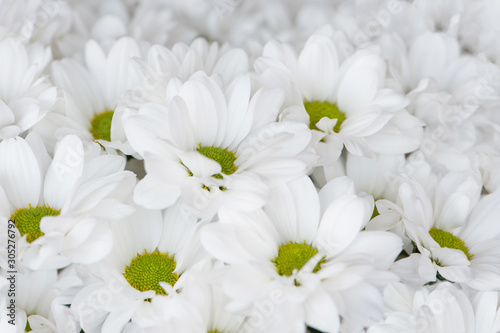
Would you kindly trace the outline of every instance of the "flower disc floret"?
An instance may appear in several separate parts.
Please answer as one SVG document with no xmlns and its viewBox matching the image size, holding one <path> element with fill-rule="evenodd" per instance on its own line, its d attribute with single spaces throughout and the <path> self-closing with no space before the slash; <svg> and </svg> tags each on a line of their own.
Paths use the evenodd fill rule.
<svg viewBox="0 0 500 333">
<path fill-rule="evenodd" d="M 291 276 L 294 270 L 299 270 L 313 257 L 318 253 L 318 250 L 312 246 L 304 243 L 298 243 L 290 242 L 280 246 L 278 250 L 278 256 L 274 259 L 272 261 L 276 266 L 279 275 L 286 276 Z M 315 273 L 321 269 L 321 264 L 324 263 L 324 258 L 318 262 L 313 271 Z"/>
<path fill-rule="evenodd" d="M 98 114 L 92 119 L 91 124 L 91 128 L 90 130 L 95 140 L 101 140 L 111 141 L 110 132 L 111 134 L 111 125 L 114 111 L 105 111 L 105 112 Z"/>
<path fill-rule="evenodd" d="M 164 253 L 156 251 L 149 253 L 145 250 L 143 254 L 138 254 L 125 269 L 124 276 L 131 286 L 140 291 L 145 291 L 154 290 L 158 294 L 166 295 L 165 290 L 160 286 L 159 282 L 166 282 L 173 286 L 179 278 L 176 272 L 174 272 L 176 265 L 174 258 L 169 256 L 168 253 Z"/>
<path fill-rule="evenodd" d="M 221 169 L 222 173 L 226 175 L 230 175 L 234 173 L 237 169 L 235 165 L 236 157 L 232 151 L 228 151 L 227 148 L 224 149 L 217 147 L 210 146 L 206 147 L 200 147 L 196 150 L 203 155 L 217 162 L 221 165 Z M 212 176 L 219 179 L 223 178 L 221 174 L 217 174 Z"/>
<path fill-rule="evenodd" d="M 466 255 L 469 260 L 471 260 L 472 256 L 469 252 L 469 250 L 464 241 L 450 233 L 437 228 L 433 228 L 428 232 L 434 240 L 442 247 L 456 249 L 461 250 Z"/>
<path fill-rule="evenodd" d="M 340 130 L 340 126 L 346 118 L 345 114 L 339 109 L 336 103 L 322 102 L 316 101 L 312 102 L 304 101 L 304 106 L 310 118 L 310 124 L 309 126 L 311 130 L 318 130 L 317 123 L 324 117 L 331 119 L 337 119 L 337 122 L 333 129 L 337 134 Z"/>
<path fill-rule="evenodd" d="M 53 209 L 52 207 L 46 205 L 33 207 L 29 204 L 29 208 L 20 208 L 11 216 L 11 220 L 15 222 L 14 223 L 22 236 L 27 235 L 27 241 L 30 243 L 40 237 L 44 235 L 40 228 L 40 223 L 42 218 L 46 216 L 56 216 L 60 214 L 60 210 Z"/>
</svg>

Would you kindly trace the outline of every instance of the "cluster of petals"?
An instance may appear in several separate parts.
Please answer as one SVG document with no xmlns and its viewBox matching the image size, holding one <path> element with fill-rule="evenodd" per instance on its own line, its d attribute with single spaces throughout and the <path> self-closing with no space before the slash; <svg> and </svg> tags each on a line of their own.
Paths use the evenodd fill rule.
<svg viewBox="0 0 500 333">
<path fill-rule="evenodd" d="M 500 333 L 500 24 L 500 5 L 494 0 L 269 1 L 265 0 L 108 1 L 0 0 L 0 332 L 71 333 L 154 333 L 159 332 L 206 333 L 344 333 L 449 332 Z"/>
</svg>

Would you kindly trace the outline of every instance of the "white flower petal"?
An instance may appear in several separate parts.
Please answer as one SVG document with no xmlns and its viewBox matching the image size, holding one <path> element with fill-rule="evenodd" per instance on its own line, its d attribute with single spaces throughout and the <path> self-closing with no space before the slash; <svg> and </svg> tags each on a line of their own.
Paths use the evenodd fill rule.
<svg viewBox="0 0 500 333">
<path fill-rule="evenodd" d="M 356 192 L 353 180 L 348 177 L 343 176 L 341 177 L 337 177 L 328 182 L 319 192 L 319 196 L 321 208 L 321 215 L 323 215 L 326 210 L 330 205 L 333 202 L 337 199 L 346 194 L 355 194 Z"/>
<path fill-rule="evenodd" d="M 482 198 L 475 206 L 469 217 L 469 218 L 464 227 L 460 232 L 458 236 L 471 246 L 480 242 L 497 237 L 500 233 L 500 223 L 497 223 L 500 212 L 500 192 L 496 192 Z"/>
<path fill-rule="evenodd" d="M 363 231 L 357 236 L 351 244 L 340 256 L 347 256 L 355 254 L 362 254 L 370 258 L 373 266 L 382 270 L 387 270 L 392 265 L 402 249 L 402 240 L 396 235 L 392 233 L 379 231 Z"/>
<path fill-rule="evenodd" d="M 476 326 L 475 328 L 475 332 L 487 332 L 491 330 L 494 326 L 495 319 L 499 301 L 497 292 L 480 292 L 473 296 L 472 301 L 474 305 L 476 318 L 475 322 Z"/>
<path fill-rule="evenodd" d="M 45 176 L 44 197 L 45 203 L 56 209 L 63 207 L 65 202 L 71 197 L 75 186 L 82 175 L 84 163 L 84 152 L 82 143 L 78 137 L 72 135 L 66 137 L 57 144 L 55 156 Z"/>
<path fill-rule="evenodd" d="M 0 183 L 13 206 L 17 208 L 28 208 L 30 204 L 35 206 L 39 203 L 39 199 L 41 188 L 41 180 L 40 169 L 35 156 L 30 147 L 23 138 L 18 137 L 0 142 Z"/>
<path fill-rule="evenodd" d="M 325 290 L 321 289 L 317 289 L 307 300 L 305 303 L 306 311 L 306 321 L 307 325 L 321 331 L 328 332 L 337 332 L 340 325 L 340 321 L 337 312 L 337 308 L 334 303 Z"/>
<path fill-rule="evenodd" d="M 422 186 L 418 183 L 414 181 L 408 181 L 400 186 L 399 191 L 399 195 L 404 211 L 404 215 L 406 219 L 421 226 L 427 230 L 430 230 L 433 225 L 433 212 L 432 205 Z"/>
<path fill-rule="evenodd" d="M 199 144 L 203 146 L 211 146 L 215 144 L 217 138 L 219 110 L 224 114 L 227 107 L 225 98 L 221 90 L 214 81 L 207 78 L 200 78 L 195 80 L 191 80 L 185 83 L 181 88 L 179 95 L 184 101 L 187 107 L 190 117 L 194 135 Z"/>
<path fill-rule="evenodd" d="M 325 101 L 331 96 L 336 84 L 336 77 L 338 69 L 338 59 L 337 52 L 333 43 L 328 37 L 317 34 L 310 37 L 300 54 L 298 60 L 297 69 L 299 80 L 299 84 L 304 97 L 307 101 Z"/>
<path fill-rule="evenodd" d="M 348 194 L 341 197 L 328 206 L 321 219 L 315 244 L 320 249 L 324 249 L 331 257 L 341 252 L 351 244 L 366 222 L 364 219 L 366 214 L 365 211 L 367 208 L 363 199 L 357 196 Z"/>
<path fill-rule="evenodd" d="M 147 175 L 139 182 L 134 190 L 134 202 L 148 209 L 162 209 L 173 205 L 179 197 L 181 193 L 181 191 L 178 185 L 167 183 L 169 182 L 160 182 L 156 179 Z"/>
<path fill-rule="evenodd" d="M 113 246 L 113 238 L 110 230 L 105 225 L 100 225 L 97 220 L 89 219 L 83 219 L 74 226 L 70 232 L 65 235 L 64 246 L 61 252 L 61 254 L 68 258 L 74 263 L 88 264 L 96 262 L 105 257 L 111 250 Z"/>
<path fill-rule="evenodd" d="M 347 115 L 347 119 L 352 116 L 362 112 L 368 108 L 375 96 L 379 85 L 378 78 L 378 73 L 374 70 L 370 68 L 364 68 L 361 66 L 354 66 L 348 70 L 339 83 L 338 92 L 338 108 Z"/>
</svg>

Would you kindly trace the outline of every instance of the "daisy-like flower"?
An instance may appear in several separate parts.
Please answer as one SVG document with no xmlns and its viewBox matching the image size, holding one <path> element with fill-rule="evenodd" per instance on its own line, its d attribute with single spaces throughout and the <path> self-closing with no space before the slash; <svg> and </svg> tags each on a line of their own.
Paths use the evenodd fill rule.
<svg viewBox="0 0 500 333">
<path fill-rule="evenodd" d="M 403 281 L 419 285 L 439 279 L 462 283 L 477 290 L 490 290 L 499 289 L 500 263 L 500 253 L 497 246 L 500 235 L 500 224 L 497 220 L 500 206 L 500 197 L 498 193 L 488 195 L 479 200 L 481 185 L 478 175 L 467 175 L 451 173 L 443 177 L 436 188 L 427 193 L 418 182 L 409 181 L 401 185 L 399 191 L 400 208 L 396 205 L 392 205 L 392 209 L 401 213 L 406 234 L 412 241 L 415 250 L 407 249 L 410 256 L 395 263 L 392 270 L 402 277 Z"/>
<path fill-rule="evenodd" d="M 389 60 L 391 74 L 394 79 L 394 86 L 400 86 L 400 90 L 406 92 L 411 101 L 407 109 L 425 125 L 422 143 L 417 152 L 423 154 L 433 168 L 439 172 L 443 169 L 458 171 L 472 170 L 477 159 L 477 154 L 494 151 L 493 155 L 498 154 L 498 148 L 494 148 L 496 140 L 491 138 L 498 136 L 498 128 L 491 121 L 499 96 L 492 85 L 498 70 L 497 66 L 486 66 L 482 61 L 461 53 L 459 43 L 447 34 L 429 32 L 419 36 L 408 47 L 399 37 L 389 38 L 383 48 L 385 55 Z"/>
<path fill-rule="evenodd" d="M 256 60 L 255 66 L 263 82 L 267 82 L 267 86 L 281 87 L 287 92 L 285 106 L 281 116 L 282 120 L 293 119 L 308 125 L 313 135 L 311 143 L 321 157 L 320 165 L 330 165 L 336 161 L 344 146 L 348 151 L 360 155 L 367 155 L 371 152 L 386 153 L 405 153 L 416 149 L 419 144 L 419 123 L 408 114 L 404 109 L 408 101 L 400 94 L 385 87 L 386 65 L 376 50 L 369 48 L 360 51 L 345 59 L 338 49 L 336 42 L 342 45 L 343 41 L 340 33 L 334 33 L 326 28 L 311 36 L 298 55 L 289 45 L 269 42 L 264 49 L 262 57 Z"/>
<path fill-rule="evenodd" d="M 408 44 L 396 34 L 387 35 L 380 42 L 382 54 L 388 60 L 390 77 L 396 81 L 391 83 L 394 88 L 405 93 L 412 93 L 407 96 L 414 100 L 421 92 L 445 92 L 454 95 L 452 102 L 462 105 L 467 96 L 467 88 L 476 88 L 470 83 L 477 79 L 478 72 L 477 64 L 472 57 L 461 54 L 458 42 L 450 36 L 439 32 L 426 32 L 416 38 Z M 430 111 L 425 114 L 431 116 Z"/>
<path fill-rule="evenodd" d="M 168 105 L 175 94 L 181 82 L 185 82 L 197 72 L 202 71 L 209 76 L 215 75 L 220 76 L 226 85 L 240 75 L 248 73 L 249 69 L 248 55 L 241 49 L 231 47 L 227 44 L 220 45 L 215 42 L 209 42 L 203 38 L 197 38 L 191 44 L 177 43 L 170 49 L 160 45 L 153 45 L 149 50 L 145 60 L 137 59 L 134 63 L 142 75 L 142 86 L 137 87 L 128 93 L 122 103 L 126 108 L 137 108 L 142 103 L 153 102 Z"/>
<path fill-rule="evenodd" d="M 387 317 L 384 321 L 369 328 L 368 333 L 395 333 L 403 332 L 407 333 L 420 332 L 438 333 L 445 332 L 492 333 L 500 331 L 500 317 L 499 292 L 472 292 L 461 288 L 456 284 L 452 284 L 448 282 L 442 282 L 435 285 L 425 286 L 416 290 L 401 283 L 392 284 L 387 287 L 384 293 Z"/>
<path fill-rule="evenodd" d="M 169 106 L 173 98 L 178 94 L 180 86 L 193 76 L 199 75 L 200 71 L 221 80 L 223 86 L 233 81 L 236 77 L 249 73 L 248 55 L 241 49 L 231 48 L 228 44 L 220 45 L 216 42 L 210 43 L 205 38 L 198 38 L 189 45 L 182 43 L 177 43 L 170 49 L 160 45 L 154 45 L 149 50 L 145 60 L 136 58 L 133 64 L 141 77 L 141 84 L 125 94 L 115 112 L 112 133 L 123 133 L 122 120 L 124 116 L 133 115 L 146 112 L 141 107 L 147 103 L 154 103 Z M 130 145 L 125 137 L 120 137 L 120 145 L 117 145 L 117 140 L 114 136 L 113 141 L 109 146 L 118 148 L 127 154 L 140 158 L 140 154 Z"/>
<path fill-rule="evenodd" d="M 263 206 L 270 186 L 288 181 L 305 174 L 314 163 L 315 157 L 307 148 L 311 133 L 305 125 L 295 122 L 275 122 L 282 100 L 281 91 L 260 89 L 252 96 L 249 76 L 242 76 L 233 81 L 226 89 L 222 90 L 215 80 L 202 75 L 183 84 L 169 108 L 158 104 L 145 104 L 136 115 L 131 115 L 123 120 L 130 145 L 144 158 L 147 175 L 138 184 L 134 192 L 134 201 L 147 208 L 162 209 L 173 204 L 178 200 L 196 216 L 209 218 L 221 209 L 244 210 L 254 210 Z"/>
<path fill-rule="evenodd" d="M 86 44 L 85 53 L 85 66 L 72 59 L 65 59 L 51 63 L 51 76 L 55 84 L 62 89 L 64 104 L 37 126 L 35 130 L 42 136 L 49 149 L 59 140 L 66 135 L 75 134 L 85 141 L 97 141 L 104 145 L 108 142 L 114 140 L 114 128 L 113 121 L 115 109 L 124 92 L 139 83 L 139 76 L 129 64 L 130 58 L 140 55 L 139 47 L 132 38 L 122 38 L 116 42 L 107 54 L 95 41 L 90 41 Z M 116 126 L 116 138 L 118 147 L 123 132 L 120 126 Z"/>
<path fill-rule="evenodd" d="M 137 318 L 137 322 L 141 324 L 141 318 L 154 311 L 151 301 L 164 295 L 174 295 L 181 290 L 183 274 L 200 261 L 207 257 L 199 243 L 198 230 L 199 226 L 194 218 L 183 213 L 179 208 L 175 206 L 162 212 L 158 210 L 149 210 L 137 208 L 136 212 L 126 219 L 112 226 L 113 238 L 113 249 L 104 259 L 97 263 L 86 267 L 87 273 L 94 279 L 76 295 L 71 305 L 72 312 L 79 318 L 84 332 L 121 332 L 124 326 L 132 319 Z"/>
<path fill-rule="evenodd" d="M 325 332 L 337 332 L 342 322 L 342 329 L 348 332 L 354 332 L 369 325 L 382 316 L 380 309 L 382 302 L 381 289 L 396 277 L 386 271 L 401 250 L 401 240 L 391 233 L 361 231 L 372 215 L 373 201 L 370 196 L 355 193 L 352 181 L 345 177 L 331 181 L 317 194 L 315 187 L 306 176 L 276 189 L 264 211 L 247 214 L 220 214 L 220 221 L 206 226 L 201 230 L 201 240 L 203 245 L 213 256 L 229 265 L 227 274 L 223 279 L 224 292 L 233 300 L 226 309 L 249 316 L 242 328 L 270 331 L 303 332 L 306 325 Z"/>
<path fill-rule="evenodd" d="M 57 95 L 56 88 L 51 85 L 42 73 L 47 64 L 51 61 L 51 51 L 39 44 L 25 45 L 13 38 L 8 38 L 0 41 L 0 70 L 3 78 L 0 82 L 0 141 L 20 135 L 32 127 L 47 115 L 54 107 Z"/>
<path fill-rule="evenodd" d="M 495 63 L 500 64 L 500 50 L 498 46 L 499 39 L 498 34 L 500 30 L 500 26 L 498 22 L 495 18 L 500 12 L 500 7 L 497 2 L 489 0 L 484 0 L 480 1 L 466 1 L 465 8 L 459 24 L 459 40 L 466 50 L 475 54 L 481 54 L 485 55 Z"/>
<path fill-rule="evenodd" d="M 451 35 L 457 35 L 459 23 L 461 17 L 464 13 L 464 4 L 468 2 L 463 0 L 454 1 L 448 0 L 436 2 L 428 0 L 416 0 L 411 3 L 417 9 L 429 31 L 446 31 Z"/>
<path fill-rule="evenodd" d="M 135 175 L 123 170 L 125 162 L 122 156 L 102 155 L 100 146 L 94 143 L 84 146 L 76 136 L 67 136 L 58 143 L 53 160 L 49 156 L 37 135 L 29 134 L 25 140 L 18 137 L 0 142 L 0 222 L 3 230 L 7 230 L 8 219 L 14 221 L 16 228 L 16 245 L 19 264 L 35 270 L 42 269 L 60 268 L 73 263 L 87 263 L 94 262 L 106 255 L 112 244 L 111 234 L 106 224 L 131 213 L 131 207 L 125 204 L 130 198 L 135 181 Z M 7 267 L 5 245 L 1 257 L 1 267 Z M 7 237 L 2 238 L 6 243 Z"/>
<path fill-rule="evenodd" d="M 209 260 L 201 263 L 183 274 L 179 293 L 175 293 L 165 297 L 155 297 L 152 301 L 153 311 L 144 312 L 134 317 L 133 322 L 147 333 L 161 332 L 168 328 L 193 332 L 219 332 L 236 333 L 241 331 L 245 317 L 227 312 L 225 308 L 230 300 L 224 293 L 219 281 L 224 272 L 224 265 L 220 262 L 213 263 Z"/>
</svg>

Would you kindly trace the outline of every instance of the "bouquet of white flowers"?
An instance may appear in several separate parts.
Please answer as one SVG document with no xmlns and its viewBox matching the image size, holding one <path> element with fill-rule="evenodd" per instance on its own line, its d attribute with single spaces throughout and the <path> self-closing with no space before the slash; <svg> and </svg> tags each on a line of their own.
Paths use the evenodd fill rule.
<svg viewBox="0 0 500 333">
<path fill-rule="evenodd" d="M 258 333 L 362 333 L 500 333 L 500 46 L 500 2 L 493 0 L 378 0 L 367 1 L 175 0 L 0 0 L 0 332 L 50 333 Z"/>
</svg>

